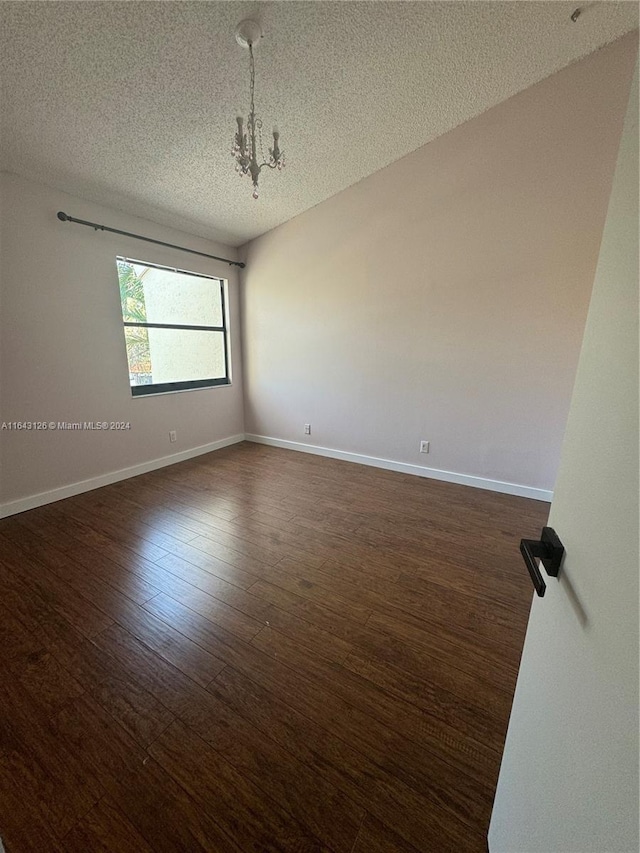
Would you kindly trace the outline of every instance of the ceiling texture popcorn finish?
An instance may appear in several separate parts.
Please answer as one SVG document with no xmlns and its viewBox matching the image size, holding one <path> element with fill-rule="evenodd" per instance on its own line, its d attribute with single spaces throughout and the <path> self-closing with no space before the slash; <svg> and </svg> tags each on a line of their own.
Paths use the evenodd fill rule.
<svg viewBox="0 0 640 853">
<path fill-rule="evenodd" d="M 577 2 L 160 2 L 0 2 L 1 167 L 94 201 L 236 246 L 288 220 L 446 132 L 638 26 L 637 2 L 586 3 L 576 23 L 570 19 Z M 257 96 L 263 116 L 277 118 L 290 164 L 280 175 L 264 175 L 264 193 L 256 203 L 235 172 L 229 153 L 233 138 L 232 118 L 247 113 L 246 66 L 239 58 L 233 30 L 244 16 L 257 19 L 266 37 L 261 42 Z"/>
</svg>

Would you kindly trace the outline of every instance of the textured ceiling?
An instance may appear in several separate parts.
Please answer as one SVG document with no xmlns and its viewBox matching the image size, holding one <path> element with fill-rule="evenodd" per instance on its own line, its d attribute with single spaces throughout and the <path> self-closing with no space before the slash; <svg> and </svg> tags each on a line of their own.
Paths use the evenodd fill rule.
<svg viewBox="0 0 640 853">
<path fill-rule="evenodd" d="M 152 2 L 0 2 L 2 95 L 0 167 L 116 208 L 236 246 L 285 221 L 639 25 L 637 2 L 587 3 L 576 24 L 569 19 L 576 2 Z M 249 55 L 234 42 L 234 25 L 250 14 L 261 22 L 265 36 L 256 50 L 257 80 L 256 103 L 267 132 L 277 122 L 288 163 L 284 173 L 262 173 L 260 199 L 253 200 L 248 179 L 238 179 L 230 153 L 236 114 L 247 114 Z"/>
</svg>

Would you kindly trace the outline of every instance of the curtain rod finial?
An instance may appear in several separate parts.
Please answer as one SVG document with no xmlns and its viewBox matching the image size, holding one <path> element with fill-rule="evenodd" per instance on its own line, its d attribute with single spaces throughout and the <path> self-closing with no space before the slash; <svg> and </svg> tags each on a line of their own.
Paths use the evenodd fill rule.
<svg viewBox="0 0 640 853">
<path fill-rule="evenodd" d="M 57 218 L 62 221 L 67 221 L 69 217 L 68 216 L 67 214 L 61 211 L 60 210 L 57 214 Z"/>
</svg>

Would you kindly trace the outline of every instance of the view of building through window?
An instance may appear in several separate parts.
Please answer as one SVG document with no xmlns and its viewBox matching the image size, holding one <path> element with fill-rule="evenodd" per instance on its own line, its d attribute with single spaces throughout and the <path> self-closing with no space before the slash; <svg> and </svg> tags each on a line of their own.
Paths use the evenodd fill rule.
<svg viewBox="0 0 640 853">
<path fill-rule="evenodd" d="M 229 384 L 228 349 L 224 283 L 221 279 L 166 268 L 118 256 L 117 265 L 131 390 L 133 395 L 137 395 Z"/>
</svg>

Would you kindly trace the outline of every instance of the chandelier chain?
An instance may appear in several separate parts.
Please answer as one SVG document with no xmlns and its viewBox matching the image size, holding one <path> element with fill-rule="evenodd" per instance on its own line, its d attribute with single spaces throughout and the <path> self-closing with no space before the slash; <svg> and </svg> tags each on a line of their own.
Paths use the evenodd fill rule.
<svg viewBox="0 0 640 853">
<path fill-rule="evenodd" d="M 252 46 L 249 42 L 250 66 L 250 121 L 254 122 L 255 120 L 254 91 L 255 93 L 255 65 Z"/>
<path fill-rule="evenodd" d="M 256 140 L 256 128 L 257 130 L 257 144 L 255 147 L 260 149 L 261 167 L 264 165 L 269 165 L 265 160 L 261 133 L 262 125 L 262 121 L 256 117 L 255 112 L 254 98 L 255 92 L 255 64 L 252 45 L 249 43 L 250 63 L 250 121 L 254 128 L 253 139 Z"/>
</svg>

